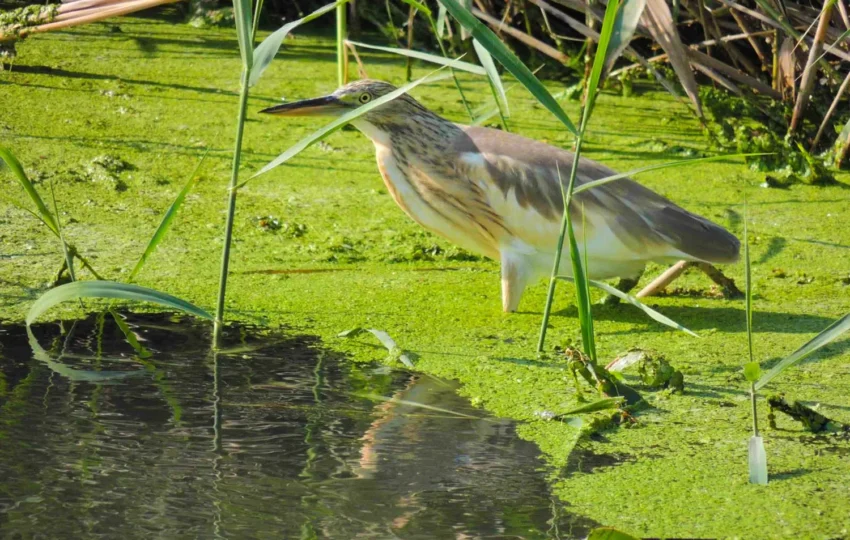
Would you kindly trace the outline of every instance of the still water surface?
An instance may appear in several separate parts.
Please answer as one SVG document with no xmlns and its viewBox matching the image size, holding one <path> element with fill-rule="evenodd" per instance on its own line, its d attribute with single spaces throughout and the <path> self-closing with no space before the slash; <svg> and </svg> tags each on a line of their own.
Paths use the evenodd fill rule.
<svg viewBox="0 0 850 540">
<path fill-rule="evenodd" d="M 34 332 L 48 357 L 35 358 L 24 328 L 0 325 L 0 537 L 5 538 L 460 538 L 581 538 L 593 524 L 569 514 L 551 494 L 537 447 L 516 437 L 512 422 L 490 417 L 456 394 L 454 383 L 371 365 L 356 365 L 321 349 L 315 338 L 276 335 L 250 328 L 229 328 L 224 351 L 215 356 L 209 352 L 209 326 L 184 319 L 136 314 L 125 318 L 140 347 L 131 347 L 111 315 L 98 315 L 73 323 L 40 325 Z M 412 401 L 442 410 L 407 404 Z M 377 396 L 405 401 L 382 401 Z"/>
</svg>

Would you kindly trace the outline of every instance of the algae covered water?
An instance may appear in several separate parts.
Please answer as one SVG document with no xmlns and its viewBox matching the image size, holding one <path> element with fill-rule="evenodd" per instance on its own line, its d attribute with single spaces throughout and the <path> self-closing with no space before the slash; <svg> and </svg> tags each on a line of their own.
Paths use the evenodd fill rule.
<svg viewBox="0 0 850 540">
<path fill-rule="evenodd" d="M 323 538 L 574 537 L 584 534 L 592 524 L 570 515 L 551 494 L 537 447 L 516 437 L 512 422 L 490 417 L 456 394 L 454 383 L 367 364 L 354 364 L 321 349 L 315 338 L 260 334 L 249 328 L 230 328 L 223 351 L 211 355 L 209 326 L 163 316 L 129 315 L 125 323 L 138 343 L 132 348 L 111 315 L 95 315 L 79 322 L 36 326 L 34 333 L 54 364 L 34 356 L 23 327 L 0 325 L 0 536 L 7 538 L 54 537 L 188 537 Z"/>
</svg>

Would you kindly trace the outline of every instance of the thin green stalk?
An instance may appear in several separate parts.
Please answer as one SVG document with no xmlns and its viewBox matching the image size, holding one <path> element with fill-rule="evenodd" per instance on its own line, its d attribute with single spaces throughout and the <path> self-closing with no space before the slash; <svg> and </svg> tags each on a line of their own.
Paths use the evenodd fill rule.
<svg viewBox="0 0 850 540">
<path fill-rule="evenodd" d="M 345 56 L 346 56 L 345 41 L 347 34 L 347 29 L 346 8 L 347 4 L 344 3 L 337 6 L 336 10 L 337 34 L 337 60 L 338 86 L 343 86 L 347 78 Z"/>
<path fill-rule="evenodd" d="M 255 9 L 253 22 L 252 26 L 251 41 L 252 45 L 256 39 L 256 35 L 260 18 L 261 11 L 264 4 L 264 0 L 257 0 L 257 3 Z"/>
<path fill-rule="evenodd" d="M 53 205 L 58 235 L 61 243 L 68 271 L 71 281 L 77 281 L 76 278 L 73 266 L 73 259 L 68 245 L 65 241 L 61 225 L 61 221 L 55 196 L 55 193 L 52 181 L 51 180 L 50 187 Z"/>
<path fill-rule="evenodd" d="M 237 188 L 243 135 L 246 116 L 249 88 L 248 83 L 251 71 L 249 67 L 243 67 L 241 80 L 239 108 L 235 143 L 228 197 L 228 209 L 221 268 L 219 288 L 214 328 L 214 343 L 217 347 L 220 336 L 223 320 L 226 291 L 233 226 L 235 215 Z"/>
<path fill-rule="evenodd" d="M 537 348 L 537 352 L 542 352 L 545 340 L 557 278 L 559 271 L 562 254 L 564 240 L 566 235 L 569 221 L 569 202 L 571 199 L 580 156 L 583 139 L 583 128 L 577 137 L 573 163 L 570 176 L 570 183 L 566 194 L 564 197 L 564 206 L 565 216 L 562 221 L 553 264 L 553 268 L 550 279 L 538 343 Z"/>
<path fill-rule="evenodd" d="M 756 402 L 756 394 L 755 383 L 751 383 L 750 390 L 751 405 L 752 409 L 753 429 L 753 436 L 758 437 L 759 435 L 758 422 Z"/>
<path fill-rule="evenodd" d="M 502 105 L 497 91 L 495 87 L 488 77 L 488 82 L 493 96 L 495 101 L 496 101 L 498 113 L 500 118 L 500 122 L 502 129 L 506 132 L 510 131 L 505 117 L 502 109 Z"/>
</svg>

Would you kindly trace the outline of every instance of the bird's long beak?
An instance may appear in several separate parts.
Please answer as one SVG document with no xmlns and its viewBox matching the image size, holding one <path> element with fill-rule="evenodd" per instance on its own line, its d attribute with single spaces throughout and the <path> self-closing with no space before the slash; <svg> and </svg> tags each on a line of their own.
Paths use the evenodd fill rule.
<svg viewBox="0 0 850 540">
<path fill-rule="evenodd" d="M 331 95 L 287 103 L 267 108 L 258 112 L 262 113 L 283 116 L 335 116 L 340 114 L 348 108 L 342 101 Z"/>
</svg>

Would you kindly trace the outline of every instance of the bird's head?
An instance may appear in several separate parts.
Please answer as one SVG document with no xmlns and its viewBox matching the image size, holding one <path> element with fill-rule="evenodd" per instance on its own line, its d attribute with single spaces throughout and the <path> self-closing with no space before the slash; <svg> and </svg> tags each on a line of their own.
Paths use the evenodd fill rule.
<svg viewBox="0 0 850 540">
<path fill-rule="evenodd" d="M 281 116 L 340 116 L 397 89 L 393 85 L 379 80 L 365 79 L 352 82 L 325 96 L 286 103 L 261 110 L 261 113 L 271 114 Z M 421 105 L 408 95 L 404 94 L 366 113 L 363 118 L 367 121 L 374 124 L 381 124 L 394 117 L 403 117 L 410 113 L 424 109 Z"/>
</svg>

